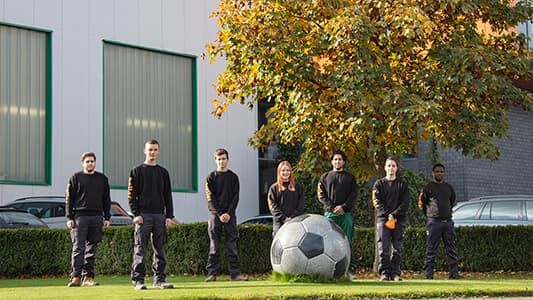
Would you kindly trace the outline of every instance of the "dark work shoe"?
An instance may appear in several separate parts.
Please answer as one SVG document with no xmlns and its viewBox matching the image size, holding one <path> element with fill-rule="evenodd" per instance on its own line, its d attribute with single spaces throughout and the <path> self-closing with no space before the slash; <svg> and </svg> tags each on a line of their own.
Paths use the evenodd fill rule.
<svg viewBox="0 0 533 300">
<path fill-rule="evenodd" d="M 206 278 L 205 282 L 213 282 L 217 280 L 216 275 L 210 275 Z"/>
<path fill-rule="evenodd" d="M 403 280 L 402 279 L 399 275 L 398 275 L 393 275 L 391 280 L 398 282 Z"/>
<path fill-rule="evenodd" d="M 449 279 L 456 280 L 463 279 L 464 277 L 458 274 L 453 274 L 455 275 L 451 275 L 450 274 Z"/>
<path fill-rule="evenodd" d="M 163 289 L 170 289 L 174 288 L 173 284 L 168 283 L 163 281 L 155 281 L 153 285 L 154 288 Z"/>
<path fill-rule="evenodd" d="M 135 290 L 145 290 L 146 288 L 146 284 L 145 286 L 144 282 L 140 281 L 134 281 L 132 282 Z"/>
<path fill-rule="evenodd" d="M 435 279 L 434 278 L 433 274 L 426 274 L 425 277 L 425 279 L 431 280 Z"/>
<path fill-rule="evenodd" d="M 238 274 L 240 275 L 232 276 L 231 275 L 231 280 L 234 281 L 248 281 L 249 278 L 248 275 L 242 274 Z"/>
<path fill-rule="evenodd" d="M 77 276 L 72 278 L 71 279 L 69 282 L 67 286 L 70 287 L 80 287 L 81 285 L 81 277 Z"/>
<path fill-rule="evenodd" d="M 356 271 L 352 269 L 350 270 L 348 270 L 347 275 L 350 281 L 355 281 L 357 278 Z"/>
<path fill-rule="evenodd" d="M 379 281 L 387 281 L 389 280 L 389 276 L 382 274 L 381 276 L 380 274 Z"/>
</svg>

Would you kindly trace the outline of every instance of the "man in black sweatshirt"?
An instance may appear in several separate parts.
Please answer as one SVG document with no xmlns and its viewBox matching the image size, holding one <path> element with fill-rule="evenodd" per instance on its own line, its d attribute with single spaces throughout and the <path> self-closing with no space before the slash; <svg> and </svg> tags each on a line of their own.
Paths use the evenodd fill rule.
<svg viewBox="0 0 533 300">
<path fill-rule="evenodd" d="M 381 281 L 388 280 L 401 281 L 401 255 L 403 247 L 403 237 L 405 229 L 407 212 L 409 204 L 409 193 L 407 184 L 396 176 L 400 165 L 397 158 L 391 156 L 386 159 L 385 165 L 386 177 L 380 179 L 375 182 L 373 187 L 372 198 L 373 205 L 375 209 L 376 223 L 376 237 L 378 260 L 378 271 Z M 391 243 L 392 245 L 392 254 L 391 251 Z"/>
<path fill-rule="evenodd" d="M 323 174 L 320 178 L 317 190 L 317 197 L 323 206 L 325 211 L 324 216 L 339 225 L 346 235 L 351 248 L 353 236 L 353 218 L 352 211 L 357 195 L 357 189 L 355 177 L 350 173 L 344 170 L 344 167 L 347 159 L 345 153 L 337 149 L 331 157 L 332 170 Z M 352 251 L 351 251 L 350 265 L 348 271 L 348 277 L 352 280 L 356 280 L 356 271 L 357 263 Z"/>
<path fill-rule="evenodd" d="M 68 285 L 70 287 L 76 287 L 81 285 L 88 286 L 94 286 L 99 284 L 94 281 L 95 274 L 94 267 L 97 247 L 102 238 L 103 232 L 103 228 L 110 226 L 110 190 L 107 177 L 103 174 L 95 171 L 96 161 L 96 157 L 94 153 L 90 152 L 84 152 L 81 157 L 83 171 L 75 173 L 69 180 L 66 190 L 66 209 L 67 227 L 70 231 L 71 237 L 73 244 L 71 262 L 72 266 L 71 279 Z"/>
<path fill-rule="evenodd" d="M 448 260 L 449 276 L 450 279 L 460 279 L 458 267 L 458 257 L 455 245 L 456 236 L 454 226 L 452 219 L 452 209 L 456 202 L 456 196 L 454 190 L 450 184 L 444 182 L 445 166 L 439 163 L 434 165 L 432 169 L 433 182 L 428 183 L 421 192 L 418 199 L 418 205 L 423 211 L 427 217 L 427 245 L 424 269 L 425 275 L 427 279 L 433 279 L 435 259 L 437 251 L 441 238 L 443 239 Z"/>
<path fill-rule="evenodd" d="M 227 251 L 229 267 L 229 271 L 231 280 L 242 281 L 248 280 L 248 276 L 241 274 L 239 264 L 237 243 L 238 234 L 235 211 L 239 201 L 239 181 L 238 176 L 228 168 L 229 153 L 224 149 L 216 149 L 214 155 L 217 169 L 209 174 L 206 180 L 205 188 L 208 207 L 210 214 L 208 221 L 208 234 L 210 241 L 209 251 L 206 268 L 208 273 L 207 282 L 215 281 L 219 271 L 219 247 L 222 231 L 224 230 L 227 246 Z"/>
<path fill-rule="evenodd" d="M 166 241 L 166 230 L 174 221 L 174 214 L 170 178 L 168 171 L 157 164 L 157 158 L 160 152 L 160 146 L 157 140 L 152 139 L 147 141 L 144 146 L 145 162 L 131 170 L 128 183 L 128 198 L 131 211 L 135 216 L 133 221 L 135 225 L 134 240 L 134 251 L 131 275 L 132 283 L 137 290 L 146 289 L 144 281 L 145 273 L 145 266 L 144 259 L 149 241 L 151 238 L 154 254 L 152 267 L 154 274 L 153 287 L 162 289 L 173 288 L 172 284 L 166 283 L 164 270 L 166 265 L 164 245 Z"/>
</svg>

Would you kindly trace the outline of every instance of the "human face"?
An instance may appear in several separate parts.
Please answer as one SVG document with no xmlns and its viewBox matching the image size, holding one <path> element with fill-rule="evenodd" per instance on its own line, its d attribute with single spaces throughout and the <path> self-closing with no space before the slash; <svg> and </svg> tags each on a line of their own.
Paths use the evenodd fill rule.
<svg viewBox="0 0 533 300">
<path fill-rule="evenodd" d="M 289 166 L 285 165 L 281 168 L 281 169 L 280 173 L 282 181 L 287 182 L 289 181 L 291 174 L 291 168 Z"/>
<path fill-rule="evenodd" d="M 442 182 L 444 178 L 445 170 L 445 169 L 439 166 L 437 168 L 436 166 L 432 172 L 433 177 L 436 182 Z"/>
<path fill-rule="evenodd" d="M 332 159 L 331 163 L 333 167 L 333 170 L 338 171 L 342 171 L 344 167 L 345 163 L 344 159 L 343 159 L 342 155 L 338 154 L 335 154 Z"/>
<path fill-rule="evenodd" d="M 398 167 L 395 161 L 393 160 L 386 160 L 385 167 L 386 174 L 387 178 L 392 179 L 396 178 Z"/>
<path fill-rule="evenodd" d="M 148 164 L 155 164 L 157 160 L 157 158 L 160 152 L 159 151 L 159 145 L 157 144 L 151 144 L 147 143 L 145 144 L 144 153 L 146 157 L 145 162 Z"/>
<path fill-rule="evenodd" d="M 219 155 L 215 156 L 215 162 L 217 167 L 217 171 L 226 171 L 227 169 L 228 162 L 228 158 L 226 154 L 221 154 L 223 155 Z"/>
<path fill-rule="evenodd" d="M 82 164 L 83 172 L 89 174 L 91 174 L 95 172 L 96 161 L 94 157 L 90 156 L 88 156 L 83 159 Z"/>
</svg>

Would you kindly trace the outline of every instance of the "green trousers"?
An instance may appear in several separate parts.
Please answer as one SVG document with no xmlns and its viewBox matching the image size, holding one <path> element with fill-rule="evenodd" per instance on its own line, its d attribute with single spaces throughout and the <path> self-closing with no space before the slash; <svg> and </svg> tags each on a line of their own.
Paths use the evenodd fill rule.
<svg viewBox="0 0 533 300">
<path fill-rule="evenodd" d="M 331 220 L 341 227 L 343 231 L 346 235 L 351 246 L 352 241 L 353 237 L 353 217 L 351 212 L 348 212 L 343 215 L 338 215 L 332 212 L 325 212 L 324 215 L 327 218 Z"/>
</svg>

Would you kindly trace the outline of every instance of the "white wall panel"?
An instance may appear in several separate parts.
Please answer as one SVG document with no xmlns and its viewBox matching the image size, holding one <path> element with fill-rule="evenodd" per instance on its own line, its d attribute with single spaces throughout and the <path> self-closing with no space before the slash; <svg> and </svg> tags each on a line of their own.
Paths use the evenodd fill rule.
<svg viewBox="0 0 533 300">
<path fill-rule="evenodd" d="M 161 14 L 162 30 L 162 47 L 165 49 L 183 49 L 185 37 L 187 33 L 182 29 L 184 26 L 184 16 L 185 12 L 184 8 L 185 4 L 185 1 L 166 0 L 162 0 L 162 10 Z"/>
<path fill-rule="evenodd" d="M 149 1 L 139 1 L 140 11 L 142 12 L 139 16 L 139 28 L 140 44 L 148 47 L 155 48 L 162 48 L 162 5 L 161 0 L 153 0 Z"/>
<path fill-rule="evenodd" d="M 34 23 L 34 9 L 33 0 L 4 0 L 4 8 L 5 20 L 6 22 L 15 23 L 21 25 L 32 26 Z"/>
<path fill-rule="evenodd" d="M 139 14 L 140 14 L 139 7 L 139 0 L 114 0 L 114 13 L 115 35 L 113 38 L 113 40 L 126 43 L 135 44 L 139 44 L 139 29 L 140 25 Z"/>
<path fill-rule="evenodd" d="M 35 16 L 34 23 L 33 25 L 39 28 L 42 27 L 45 29 L 56 31 L 55 30 L 61 29 L 62 23 L 62 14 L 61 16 L 62 0 L 48 0 L 46 1 L 35 1 L 35 10 L 34 8 Z"/>
<path fill-rule="evenodd" d="M 114 38 L 115 25 L 114 18 L 114 1 L 106 0 L 90 0 L 88 4 L 90 9 L 88 10 L 89 16 L 89 36 L 95 36 L 106 39 L 110 39 Z"/>
<path fill-rule="evenodd" d="M 5 15 L 5 0 L 0 0 L 0 20 L 4 21 Z M 1 192 L 1 188 L 0 186 L 0 190 Z"/>
</svg>

